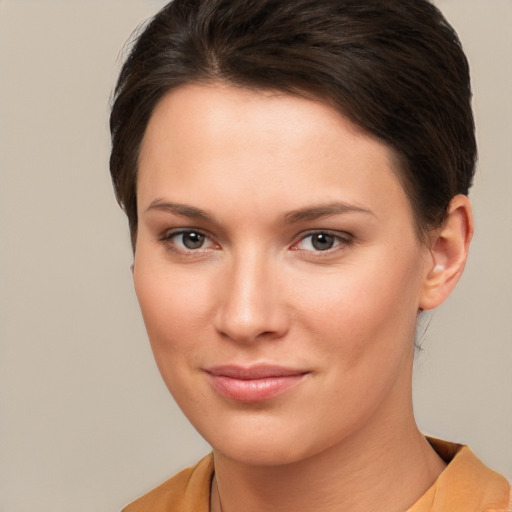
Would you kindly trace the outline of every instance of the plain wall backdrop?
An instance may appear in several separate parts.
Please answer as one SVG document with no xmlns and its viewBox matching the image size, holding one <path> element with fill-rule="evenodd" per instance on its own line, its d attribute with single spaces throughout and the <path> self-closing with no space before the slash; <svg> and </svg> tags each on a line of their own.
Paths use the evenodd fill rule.
<svg viewBox="0 0 512 512">
<path fill-rule="evenodd" d="M 135 27 L 163 5 L 163 0 L 0 0 L 0 512 L 114 512 L 183 467 L 192 463 L 209 449 L 179 412 L 160 379 L 154 363 L 132 287 L 130 269 L 131 255 L 126 222 L 114 199 L 108 171 L 108 102 L 119 67 L 121 49 Z M 480 161 L 472 197 L 476 220 L 476 235 L 466 273 L 454 295 L 433 315 L 422 339 L 424 351 L 417 358 L 415 380 L 415 405 L 419 426 L 428 434 L 468 444 L 490 466 L 512 478 L 512 68 L 512 0 L 439 0 L 437 2 L 460 35 L 471 64 Z"/>
</svg>

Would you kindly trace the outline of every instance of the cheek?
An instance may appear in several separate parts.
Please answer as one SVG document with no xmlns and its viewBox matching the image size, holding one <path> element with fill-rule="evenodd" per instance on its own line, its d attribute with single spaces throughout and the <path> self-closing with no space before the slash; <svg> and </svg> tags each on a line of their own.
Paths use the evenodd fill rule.
<svg viewBox="0 0 512 512">
<path fill-rule="evenodd" d="M 173 272 L 171 267 L 154 262 L 145 262 L 141 256 L 134 266 L 134 281 L 135 289 L 154 354 L 158 365 L 162 371 L 162 365 L 172 357 L 171 361 L 177 361 L 180 357 L 189 356 L 196 350 L 200 334 L 208 323 L 207 319 L 210 307 L 206 282 L 185 272 Z"/>
<path fill-rule="evenodd" d="M 310 291 L 302 306 L 303 317 L 308 319 L 307 329 L 316 334 L 319 349 L 339 359 L 345 370 L 352 370 L 357 367 L 362 374 L 369 374 L 380 364 L 395 356 L 400 357 L 404 350 L 408 351 L 413 344 L 417 312 L 417 299 L 420 282 L 420 275 L 415 252 L 405 257 L 396 258 L 384 255 L 366 261 L 360 265 L 348 265 L 320 279 L 308 279 L 304 286 Z"/>
<path fill-rule="evenodd" d="M 409 367 L 414 348 L 414 336 L 416 323 L 415 286 L 411 283 L 408 268 L 402 266 L 402 272 L 385 274 L 381 265 L 373 267 L 369 265 L 360 270 L 355 267 L 341 271 L 322 282 L 318 280 L 315 293 L 311 293 L 303 317 L 308 319 L 304 323 L 314 343 L 315 353 L 323 363 L 322 368 L 325 373 L 327 395 L 323 403 L 323 414 L 333 426 L 338 425 L 349 430 L 362 424 L 390 395 L 396 382 L 408 383 L 410 371 Z"/>
<path fill-rule="evenodd" d="M 155 361 L 163 380 L 171 394 L 188 417 L 187 411 L 199 398 L 201 391 L 190 379 L 198 375 L 193 371 L 201 366 L 201 361 L 204 356 L 199 340 L 204 339 L 202 313 L 206 308 L 204 293 L 198 293 L 197 283 L 171 273 L 159 271 L 150 265 L 135 265 L 134 280 L 135 287 Z"/>
</svg>

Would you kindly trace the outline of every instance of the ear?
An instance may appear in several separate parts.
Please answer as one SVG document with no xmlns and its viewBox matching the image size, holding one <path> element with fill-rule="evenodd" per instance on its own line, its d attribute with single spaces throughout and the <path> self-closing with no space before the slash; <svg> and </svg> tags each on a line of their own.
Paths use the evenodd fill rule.
<svg viewBox="0 0 512 512">
<path fill-rule="evenodd" d="M 433 309 L 441 304 L 450 294 L 461 277 L 467 260 L 469 247 L 474 229 L 471 205 L 466 195 L 457 195 L 451 200 L 448 210 L 447 218 L 441 227 L 434 232 L 431 239 L 430 254 L 420 295 L 419 305 L 420 309 L 427 310 Z"/>
</svg>

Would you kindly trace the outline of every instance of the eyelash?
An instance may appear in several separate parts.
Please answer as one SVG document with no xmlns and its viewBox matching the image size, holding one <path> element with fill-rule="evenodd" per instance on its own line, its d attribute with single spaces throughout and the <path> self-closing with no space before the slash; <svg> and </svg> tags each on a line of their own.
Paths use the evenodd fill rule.
<svg viewBox="0 0 512 512">
<path fill-rule="evenodd" d="M 333 232 L 328 230 L 315 230 L 301 235 L 300 239 L 291 246 L 293 250 L 306 252 L 321 256 L 325 254 L 331 254 L 339 250 L 342 250 L 353 243 L 353 237 L 348 233 Z M 297 246 L 309 238 L 322 235 L 332 238 L 334 245 L 324 250 L 316 249 L 302 249 Z M 314 244 L 312 240 L 310 244 Z"/>
<path fill-rule="evenodd" d="M 170 250 L 187 255 L 199 255 L 210 250 L 215 250 L 219 248 L 219 244 L 214 241 L 211 236 L 199 229 L 187 228 L 167 231 L 163 235 L 159 237 L 159 241 L 165 244 Z M 291 245 L 291 250 L 314 254 L 320 256 L 326 254 L 330 254 L 339 250 L 342 250 L 353 243 L 353 237 L 348 233 L 333 232 L 328 230 L 316 230 L 302 234 L 298 240 Z M 208 247 L 204 248 L 203 245 L 197 248 L 178 247 L 176 243 L 173 239 L 187 234 L 191 235 L 194 234 L 204 237 L 204 240 L 209 240 L 215 247 Z M 318 249 L 306 249 L 298 247 L 309 238 L 323 235 L 331 238 L 334 245 L 324 250 Z M 313 245 L 313 240 L 310 245 Z"/>
<path fill-rule="evenodd" d="M 198 229 L 187 228 L 189 229 L 184 229 L 172 230 L 165 232 L 159 239 L 160 242 L 164 243 L 167 247 L 169 249 L 176 252 L 189 255 L 192 254 L 201 254 L 207 251 L 212 249 L 207 247 L 206 249 L 201 246 L 196 249 L 185 248 L 177 246 L 173 239 L 180 236 L 188 234 L 196 234 L 204 238 L 204 240 L 208 240 L 216 246 L 218 247 L 217 243 L 213 242 L 212 237 L 203 231 Z"/>
</svg>

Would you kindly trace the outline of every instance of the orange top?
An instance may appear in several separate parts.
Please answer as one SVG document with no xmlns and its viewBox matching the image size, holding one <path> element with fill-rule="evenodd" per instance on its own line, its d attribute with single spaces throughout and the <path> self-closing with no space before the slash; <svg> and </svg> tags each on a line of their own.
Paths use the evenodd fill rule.
<svg viewBox="0 0 512 512">
<path fill-rule="evenodd" d="M 467 446 L 429 438 L 430 443 L 439 455 L 448 465 L 433 485 L 407 512 L 510 512 L 510 486 L 504 477 L 486 467 Z M 210 454 L 194 466 L 183 470 L 167 481 L 126 507 L 122 512 L 209 512 L 210 494 L 211 483 L 214 471 L 213 456 Z"/>
</svg>

